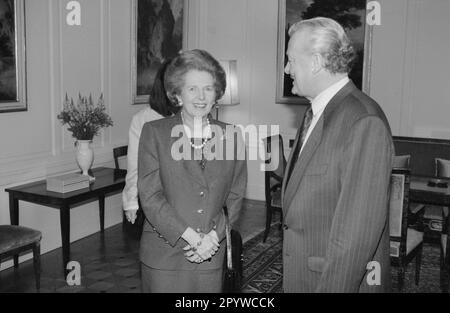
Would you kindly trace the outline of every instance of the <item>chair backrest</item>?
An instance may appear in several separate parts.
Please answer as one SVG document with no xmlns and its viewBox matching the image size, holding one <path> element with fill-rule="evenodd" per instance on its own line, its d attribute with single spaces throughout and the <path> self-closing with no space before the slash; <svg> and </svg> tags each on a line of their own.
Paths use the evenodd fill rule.
<svg viewBox="0 0 450 313">
<path fill-rule="evenodd" d="M 120 169 L 119 162 L 119 158 L 127 155 L 128 147 L 127 145 L 123 146 L 120 146 L 113 149 L 113 154 L 114 158 L 115 166 L 116 169 Z"/>
<path fill-rule="evenodd" d="M 273 157 L 273 153 L 277 155 L 278 164 L 275 164 L 276 168 L 272 170 L 268 171 L 266 166 L 266 173 L 269 173 L 269 175 L 274 174 L 280 178 L 283 178 L 287 162 L 284 153 L 283 137 L 279 134 L 277 135 L 270 136 L 263 139 L 266 145 L 266 152 L 268 156 L 265 162 L 267 164 L 271 164 Z"/>
<path fill-rule="evenodd" d="M 394 136 L 393 139 L 396 155 L 410 155 L 411 157 L 410 161 L 411 175 L 435 176 L 435 159 L 438 158 L 446 159 L 450 160 L 450 140 L 427 138 L 404 137 Z"/>
<path fill-rule="evenodd" d="M 449 207 L 442 207 L 442 232 L 445 236 L 441 236 L 442 246 L 444 256 L 446 256 L 449 248 L 450 250 L 450 212 Z M 441 177 L 450 178 L 450 161 L 440 159 L 436 159 L 436 176 Z"/>
<path fill-rule="evenodd" d="M 408 223 L 409 201 L 410 177 L 410 169 L 393 169 L 391 175 L 389 202 L 389 208 L 390 218 L 389 222 L 390 228 L 390 253 L 391 257 L 402 257 L 406 256 L 406 249 L 407 231 Z"/>
</svg>

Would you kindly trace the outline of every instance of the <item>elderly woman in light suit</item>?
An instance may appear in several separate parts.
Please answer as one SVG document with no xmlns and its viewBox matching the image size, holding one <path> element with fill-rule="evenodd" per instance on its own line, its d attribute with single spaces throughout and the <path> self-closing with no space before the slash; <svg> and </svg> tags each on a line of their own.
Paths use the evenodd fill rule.
<svg viewBox="0 0 450 313">
<path fill-rule="evenodd" d="M 138 163 L 138 186 L 139 196 L 146 219 L 140 245 L 140 257 L 142 264 L 142 286 L 144 292 L 221 292 L 222 270 L 225 253 L 225 225 L 222 207 L 227 206 L 232 224 L 237 219 L 245 192 L 247 177 L 244 142 L 238 129 L 209 118 L 211 109 L 223 94 L 226 86 L 225 74 L 219 62 L 203 49 L 181 52 L 169 65 L 166 71 L 164 83 L 169 99 L 181 107 L 180 112 L 172 117 L 146 123 L 143 128 L 139 144 Z M 217 151 L 219 146 L 227 151 L 218 157 L 210 155 L 212 151 Z M 182 158 L 174 152 L 182 151 Z M 218 146 L 212 150 L 211 144 Z"/>
</svg>

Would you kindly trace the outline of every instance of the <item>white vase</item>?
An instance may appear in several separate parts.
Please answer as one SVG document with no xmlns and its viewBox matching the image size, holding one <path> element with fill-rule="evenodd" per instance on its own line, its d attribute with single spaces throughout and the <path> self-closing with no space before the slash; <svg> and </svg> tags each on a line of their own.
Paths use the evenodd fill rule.
<svg viewBox="0 0 450 313">
<path fill-rule="evenodd" d="M 76 158 L 78 165 L 81 170 L 83 175 L 85 175 L 89 176 L 88 171 L 91 167 L 93 163 L 94 159 L 94 154 L 93 150 L 91 146 L 92 140 L 77 140 L 75 144 L 77 150 L 76 153 Z"/>
</svg>

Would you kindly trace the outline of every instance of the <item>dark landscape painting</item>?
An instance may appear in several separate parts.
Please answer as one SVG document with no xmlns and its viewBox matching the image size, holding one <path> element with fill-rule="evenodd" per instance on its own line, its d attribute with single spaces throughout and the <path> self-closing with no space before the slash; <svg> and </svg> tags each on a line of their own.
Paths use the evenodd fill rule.
<svg viewBox="0 0 450 313">
<path fill-rule="evenodd" d="M 291 25 L 298 21 L 319 16 L 332 18 L 341 24 L 345 29 L 353 43 L 355 49 L 357 53 L 357 59 L 349 76 L 358 88 L 362 89 L 364 56 L 365 32 L 366 0 L 280 0 L 285 2 L 285 12 L 280 12 L 279 36 L 284 36 L 284 38 L 279 38 L 279 44 L 282 44 L 278 52 L 282 62 L 279 66 L 278 73 L 282 78 L 279 82 L 277 99 L 279 103 L 295 103 L 299 98 L 291 93 L 292 85 L 292 80 L 289 76 L 284 74 L 284 66 L 286 65 L 287 59 L 285 55 L 289 38 L 288 31 Z"/>
<path fill-rule="evenodd" d="M 183 26 L 183 0 L 138 0 L 137 15 L 137 45 L 136 49 L 137 57 L 136 67 L 137 79 L 136 85 L 137 91 L 137 96 L 148 95 L 152 87 L 155 75 L 159 67 L 166 59 L 174 57 L 182 48 Z"/>
<path fill-rule="evenodd" d="M 15 41 L 16 34 L 15 33 L 15 23 L 14 0 L 0 0 L 0 102 L 4 102 L 17 101 L 17 74 L 16 70 Z"/>
</svg>

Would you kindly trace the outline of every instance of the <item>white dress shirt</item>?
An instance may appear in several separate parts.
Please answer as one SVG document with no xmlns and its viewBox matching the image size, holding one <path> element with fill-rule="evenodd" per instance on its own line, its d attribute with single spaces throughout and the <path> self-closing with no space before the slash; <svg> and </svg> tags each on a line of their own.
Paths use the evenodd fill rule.
<svg viewBox="0 0 450 313">
<path fill-rule="evenodd" d="M 311 101 L 311 106 L 313 114 L 313 119 L 312 117 L 311 123 L 309 127 L 303 144 L 301 148 L 300 153 L 308 140 L 314 128 L 326 107 L 330 100 L 349 82 L 349 78 L 345 77 L 331 86 L 324 90 Z"/>
<path fill-rule="evenodd" d="M 148 106 L 141 110 L 133 116 L 129 130 L 129 137 L 127 157 L 127 168 L 126 183 L 122 194 L 123 210 L 136 210 L 139 208 L 137 183 L 138 177 L 137 173 L 139 140 L 143 126 L 146 122 L 164 118 Z"/>
</svg>

